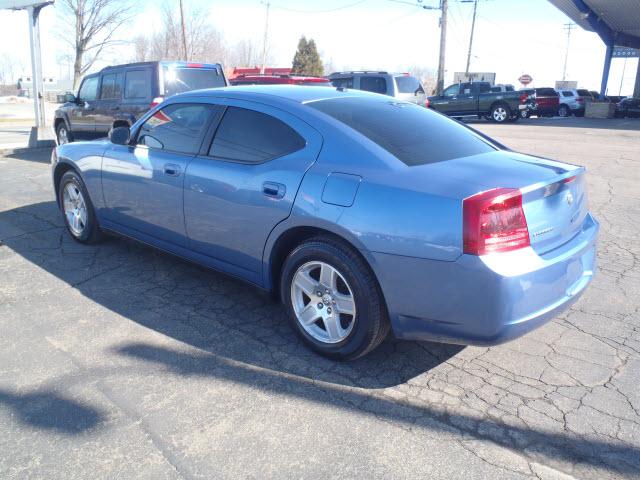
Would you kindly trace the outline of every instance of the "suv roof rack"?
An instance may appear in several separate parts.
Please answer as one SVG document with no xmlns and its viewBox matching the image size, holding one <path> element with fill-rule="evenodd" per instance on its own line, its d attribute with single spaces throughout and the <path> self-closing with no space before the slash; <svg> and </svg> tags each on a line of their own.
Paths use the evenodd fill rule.
<svg viewBox="0 0 640 480">
<path fill-rule="evenodd" d="M 368 71 L 364 70 L 362 71 L 346 71 L 334 72 L 329 75 L 330 76 L 344 74 L 357 74 L 361 73 L 368 74 L 388 74 L 388 72 L 386 71 Z"/>
</svg>

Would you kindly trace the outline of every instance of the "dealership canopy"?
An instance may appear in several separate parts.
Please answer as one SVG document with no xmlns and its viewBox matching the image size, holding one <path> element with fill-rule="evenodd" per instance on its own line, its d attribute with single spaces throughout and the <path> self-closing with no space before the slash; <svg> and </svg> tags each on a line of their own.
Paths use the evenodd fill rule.
<svg viewBox="0 0 640 480">
<path fill-rule="evenodd" d="M 630 47 L 640 49 L 640 0 L 548 0 L 562 11 L 583 29 L 597 33 L 603 41 L 607 47 L 604 64 L 601 88 L 601 95 L 605 95 L 611 60 L 613 56 L 614 46 Z M 636 96 L 639 89 L 640 78 L 636 78 Z"/>
</svg>

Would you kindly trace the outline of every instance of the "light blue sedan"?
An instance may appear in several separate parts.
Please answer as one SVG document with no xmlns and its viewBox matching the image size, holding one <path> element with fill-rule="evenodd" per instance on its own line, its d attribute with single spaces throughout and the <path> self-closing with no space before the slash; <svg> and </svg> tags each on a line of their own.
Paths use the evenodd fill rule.
<svg viewBox="0 0 640 480">
<path fill-rule="evenodd" d="M 277 294 L 286 307 L 292 326 L 312 349 L 334 359 L 355 359 L 377 347 L 391 330 L 399 338 L 482 345 L 496 344 L 518 337 L 554 317 L 577 299 L 593 278 L 598 225 L 588 210 L 584 168 L 516 153 L 446 117 L 416 105 L 365 92 L 294 86 L 256 86 L 197 91 L 176 95 L 150 111 L 130 129 L 122 126 L 111 131 L 109 140 L 61 145 L 52 155 L 54 188 L 71 237 L 86 244 L 96 242 L 104 231 L 124 235 L 239 278 Z"/>
</svg>

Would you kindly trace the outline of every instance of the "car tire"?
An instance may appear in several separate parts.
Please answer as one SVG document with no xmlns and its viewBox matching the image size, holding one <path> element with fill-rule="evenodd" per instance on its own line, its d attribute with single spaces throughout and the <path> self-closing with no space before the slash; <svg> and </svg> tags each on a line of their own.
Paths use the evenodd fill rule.
<svg viewBox="0 0 640 480">
<path fill-rule="evenodd" d="M 71 132 L 64 121 L 61 121 L 56 128 L 56 138 L 58 145 L 60 145 L 73 142 L 74 140 L 73 134 Z"/>
<path fill-rule="evenodd" d="M 491 120 L 496 123 L 504 123 L 508 121 L 511 117 L 511 111 L 507 104 L 501 103 L 497 103 L 499 104 L 494 105 L 491 110 L 490 115 Z"/>
<path fill-rule="evenodd" d="M 528 109 L 524 109 L 520 111 L 520 118 L 526 119 L 530 117 L 530 113 Z"/>
<path fill-rule="evenodd" d="M 63 174 L 60 180 L 58 190 L 58 203 L 64 219 L 67 230 L 73 239 L 81 243 L 88 244 L 96 243 L 102 239 L 102 233 L 99 227 L 94 208 L 82 179 L 75 171 L 69 170 Z"/>
<path fill-rule="evenodd" d="M 568 106 L 566 105 L 560 105 L 558 109 L 558 116 L 564 118 L 569 117 L 571 114 L 571 112 Z"/>
<path fill-rule="evenodd" d="M 329 236 L 320 236 L 308 240 L 299 245 L 289 254 L 284 263 L 280 280 L 281 298 L 293 328 L 307 346 L 320 354 L 334 360 L 353 360 L 366 354 L 378 346 L 388 334 L 390 325 L 382 293 L 373 273 L 363 259 L 348 244 Z"/>
</svg>

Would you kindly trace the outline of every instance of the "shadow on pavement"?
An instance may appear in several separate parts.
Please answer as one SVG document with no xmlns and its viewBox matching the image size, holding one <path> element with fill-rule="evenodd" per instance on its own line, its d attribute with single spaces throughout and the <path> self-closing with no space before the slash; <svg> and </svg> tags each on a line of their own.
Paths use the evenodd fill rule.
<svg viewBox="0 0 640 480">
<path fill-rule="evenodd" d="M 36 391 L 29 393 L 14 393 L 4 389 L 0 389 L 0 406 L 6 406 L 10 408 L 21 422 L 36 428 L 55 431 L 67 434 L 78 434 L 93 428 L 103 420 L 103 415 L 96 409 L 50 391 Z"/>
<path fill-rule="evenodd" d="M 16 149 L 14 152 L 7 155 L 4 158 L 15 160 L 28 161 L 42 163 L 50 163 L 52 148 L 47 147 L 45 148 L 24 148 Z"/>
<path fill-rule="evenodd" d="M 272 301 L 269 295 L 243 283 L 130 241 L 111 238 L 98 246 L 84 246 L 73 242 L 62 227 L 55 201 L 29 205 L 0 213 L 0 225 L 10 223 L 25 234 L 4 238 L 3 243 L 15 252 L 78 290 L 89 299 L 141 325 L 196 348 L 198 352 L 184 351 L 143 343 L 131 343 L 115 347 L 115 353 L 182 375 L 218 378 L 345 409 L 371 413 L 378 417 L 420 428 L 485 440 L 535 456 L 607 467 L 621 473 L 637 473 L 640 468 L 640 449 L 624 444 L 585 438 L 565 432 L 512 426 L 497 421 L 444 411 L 444 406 L 413 400 L 393 398 L 375 390 L 400 385 L 442 364 L 462 350 L 460 346 L 388 340 L 375 351 L 358 361 L 345 363 L 331 362 L 309 351 L 297 338 L 285 320 L 283 309 Z"/>
</svg>

